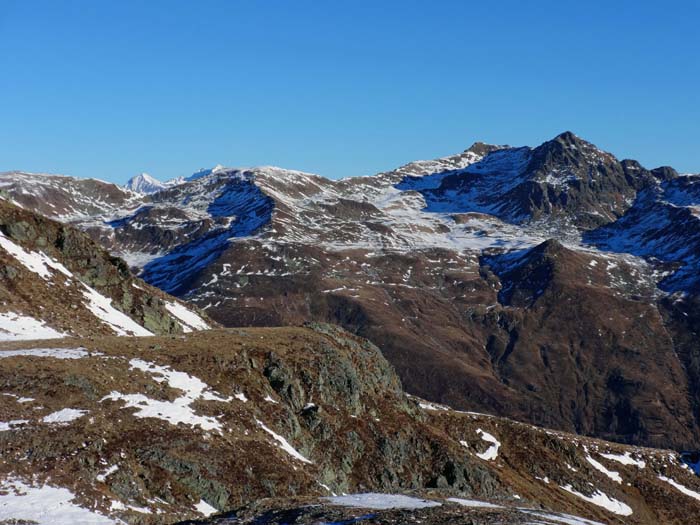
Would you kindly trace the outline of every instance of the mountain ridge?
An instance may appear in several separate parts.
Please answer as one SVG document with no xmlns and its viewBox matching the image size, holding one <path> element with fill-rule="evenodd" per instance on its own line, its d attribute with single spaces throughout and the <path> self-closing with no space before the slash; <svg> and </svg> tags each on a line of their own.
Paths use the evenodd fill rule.
<svg viewBox="0 0 700 525">
<path fill-rule="evenodd" d="M 409 392 L 459 408 L 498 413 L 535 423 L 625 442 L 661 446 L 693 447 L 700 434 L 695 351 L 688 335 L 698 330 L 693 312 L 700 280 L 695 247 L 700 237 L 700 178 L 665 168 L 648 170 L 632 160 L 621 161 L 568 131 L 533 149 L 477 144 L 459 154 L 432 161 L 418 161 L 374 176 L 335 180 L 280 168 L 223 169 L 138 199 L 113 189 L 123 203 L 94 194 L 69 206 L 81 212 L 61 215 L 49 206 L 51 178 L 22 185 L 0 175 L 5 192 L 21 203 L 38 202 L 32 195 L 44 191 L 43 212 L 73 222 L 109 250 L 124 256 L 145 280 L 206 310 L 211 317 L 228 326 L 300 324 L 308 319 L 336 323 L 377 343 L 397 370 Z M 109 202 L 101 216 L 88 213 L 95 201 Z M 101 186 L 77 186 L 73 199 L 82 199 L 80 191 L 105 191 Z M 54 200 L 62 203 L 65 194 L 57 189 Z M 646 367 L 646 377 L 640 375 L 635 361 Z"/>
</svg>

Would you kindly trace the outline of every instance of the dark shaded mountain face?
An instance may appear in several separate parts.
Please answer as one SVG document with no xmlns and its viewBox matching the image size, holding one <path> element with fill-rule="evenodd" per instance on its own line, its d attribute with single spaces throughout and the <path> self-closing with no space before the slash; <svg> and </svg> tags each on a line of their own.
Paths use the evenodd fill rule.
<svg viewBox="0 0 700 525">
<path fill-rule="evenodd" d="M 109 250 L 123 257 L 148 282 L 196 304 L 218 321 L 229 326 L 301 324 L 309 319 L 337 323 L 377 344 L 398 372 L 409 392 L 459 408 L 502 414 L 533 423 L 624 442 L 667 447 L 697 448 L 700 441 L 698 312 L 700 235 L 700 178 L 665 168 L 649 170 L 632 160 L 621 161 L 572 134 L 567 132 L 535 148 L 475 145 L 461 154 L 432 161 L 419 161 L 376 176 L 334 180 L 278 168 L 220 169 L 144 197 L 113 186 L 108 193 L 99 183 L 47 176 L 10 173 L 0 176 L 6 194 L 23 206 L 41 205 L 40 212 L 79 226 Z M 95 214 L 94 202 L 107 203 Z"/>
</svg>

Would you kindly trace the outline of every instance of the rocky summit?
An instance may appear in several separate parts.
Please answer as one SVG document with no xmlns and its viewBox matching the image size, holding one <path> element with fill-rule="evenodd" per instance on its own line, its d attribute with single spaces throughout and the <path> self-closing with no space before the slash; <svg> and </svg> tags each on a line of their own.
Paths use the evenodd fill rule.
<svg viewBox="0 0 700 525">
<path fill-rule="evenodd" d="M 535 148 L 477 144 L 458 154 L 430 161 L 417 161 L 378 175 L 337 180 L 275 167 L 215 168 L 163 182 L 141 173 L 124 187 L 94 179 L 19 172 L 0 173 L 0 520 L 0 524 L 348 523 L 408 523 L 685 524 L 700 510 L 700 356 L 700 177 L 620 159 L 567 131 Z"/>
</svg>

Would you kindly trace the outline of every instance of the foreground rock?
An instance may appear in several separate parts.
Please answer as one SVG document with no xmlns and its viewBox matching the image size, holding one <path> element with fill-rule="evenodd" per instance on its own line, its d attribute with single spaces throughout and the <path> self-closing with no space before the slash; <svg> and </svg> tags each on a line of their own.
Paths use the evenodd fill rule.
<svg viewBox="0 0 700 525">
<path fill-rule="evenodd" d="M 142 336 L 157 334 L 174 334 L 209 328 L 210 323 L 195 309 L 134 277 L 124 261 L 109 254 L 81 231 L 20 208 L 0 198 L 0 340 L 55 338 L 68 335 L 95 336 L 116 334 Z"/>
<path fill-rule="evenodd" d="M 687 517 L 700 509 L 700 482 L 674 452 L 625 446 L 548 430 L 485 415 L 455 411 L 406 396 L 393 369 L 374 345 L 326 324 L 306 328 L 252 329 L 199 332 L 175 337 L 73 339 L 28 343 L 4 343 L 0 352 L 0 522 L 16 519 L 48 523 L 81 523 L 76 517 L 88 512 L 94 523 L 160 524 L 200 518 L 221 511 L 236 511 L 242 519 L 277 511 L 279 518 L 299 514 L 299 523 L 313 523 L 309 510 L 290 510 L 334 494 L 372 492 L 394 494 L 406 493 L 442 502 L 443 506 L 416 511 L 416 520 L 435 512 L 435 523 L 504 522 L 499 516 L 527 519 L 516 507 L 572 514 L 603 523 L 687 523 Z M 443 502 L 448 497 L 483 500 L 507 509 L 473 509 Z M 407 519 L 403 510 L 378 511 L 377 523 L 402 523 Z M 333 507 L 327 514 L 338 521 L 373 513 Z"/>
</svg>

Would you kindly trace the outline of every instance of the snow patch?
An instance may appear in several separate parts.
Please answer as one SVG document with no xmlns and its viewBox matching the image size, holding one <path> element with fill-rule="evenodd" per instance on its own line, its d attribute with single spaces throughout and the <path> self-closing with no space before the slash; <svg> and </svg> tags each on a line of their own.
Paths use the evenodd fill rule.
<svg viewBox="0 0 700 525">
<path fill-rule="evenodd" d="M 561 513 L 554 513 L 531 510 L 529 509 L 519 508 L 520 511 L 548 521 L 553 521 L 559 524 L 568 525 L 603 525 L 602 523 L 572 515 Z"/>
<path fill-rule="evenodd" d="M 272 430 L 266 426 L 259 420 L 256 419 L 257 424 L 266 432 L 272 436 L 274 440 L 278 442 L 280 448 L 289 454 L 289 455 L 298 460 L 308 464 L 313 463 L 302 455 L 293 447 L 289 443 L 286 439 Z"/>
<path fill-rule="evenodd" d="M 634 459 L 636 458 L 631 457 L 631 453 L 628 451 L 623 454 L 603 453 L 599 453 L 599 455 L 607 459 L 618 462 L 624 465 L 634 465 L 641 469 L 645 468 L 646 462 L 642 460 Z"/>
<path fill-rule="evenodd" d="M 427 402 L 419 402 L 420 409 L 421 408 L 426 410 L 437 411 L 447 411 L 450 409 L 449 408 L 431 403 Z"/>
<path fill-rule="evenodd" d="M 105 324 L 112 328 L 117 335 L 124 336 L 128 335 L 141 336 L 152 336 L 153 334 L 128 316 L 112 306 L 112 301 L 94 289 L 82 283 L 85 289 L 82 293 L 88 302 L 86 306 L 93 314 Z"/>
<path fill-rule="evenodd" d="M 207 330 L 211 328 L 202 318 L 186 307 L 176 302 L 166 302 L 165 305 L 166 309 L 179 320 L 184 332 L 191 332 L 197 330 Z"/>
<path fill-rule="evenodd" d="M 112 474 L 119 470 L 119 466 L 117 465 L 112 465 L 102 473 L 96 476 L 96 480 L 99 482 L 103 482 Z"/>
<path fill-rule="evenodd" d="M 79 409 L 65 408 L 45 416 L 42 420 L 44 423 L 57 424 L 66 424 L 79 418 L 83 416 L 88 411 Z"/>
<path fill-rule="evenodd" d="M 21 426 L 28 423 L 30 421 L 26 420 L 10 420 L 12 421 L 4 422 L 0 422 L 0 432 L 5 431 L 13 430 L 16 426 Z"/>
<path fill-rule="evenodd" d="M 204 500 L 200 499 L 200 500 L 195 506 L 195 510 L 206 517 L 208 517 L 218 512 L 216 508 L 210 505 Z"/>
<path fill-rule="evenodd" d="M 166 401 L 151 399 L 142 394 L 125 394 L 114 391 L 101 400 L 125 401 L 125 408 L 139 408 L 133 415 L 140 418 L 157 418 L 175 425 L 182 423 L 193 426 L 197 426 L 204 430 L 222 430 L 222 424 L 214 417 L 196 415 L 191 405 L 198 400 L 229 402 L 232 398 L 223 398 L 210 391 L 210 387 L 199 379 L 186 373 L 173 370 L 166 366 L 158 365 L 138 359 L 131 359 L 130 368 L 140 370 L 153 375 L 153 379 L 158 382 L 166 382 L 170 388 L 181 390 L 184 394 L 172 401 Z"/>
<path fill-rule="evenodd" d="M 599 490 L 595 490 L 591 496 L 587 496 L 573 489 L 572 485 L 565 485 L 560 488 L 590 503 L 603 508 L 617 515 L 628 516 L 632 514 L 633 510 L 626 504 L 607 495 Z"/>
<path fill-rule="evenodd" d="M 501 444 L 494 436 L 489 433 L 484 431 L 481 429 L 477 429 L 476 433 L 481 436 L 482 440 L 492 443 L 492 445 L 484 452 L 476 455 L 480 458 L 484 460 L 495 460 L 498 456 L 498 451 L 501 445 Z"/>
<path fill-rule="evenodd" d="M 615 471 L 609 471 L 606 467 L 596 460 L 591 457 L 590 455 L 586 454 L 585 458 L 594 468 L 602 473 L 614 481 L 618 483 L 622 483 L 622 479 L 619 473 Z"/>
<path fill-rule="evenodd" d="M 10 312 L 0 313 L 0 341 L 34 340 L 43 339 L 56 339 L 68 336 L 44 324 L 44 322 L 37 320 L 32 317 Z"/>
<path fill-rule="evenodd" d="M 665 476 L 659 475 L 658 477 L 659 479 L 668 483 L 684 494 L 696 500 L 700 501 L 700 493 L 692 490 L 678 483 L 674 480 Z"/>
<path fill-rule="evenodd" d="M 487 502 L 476 500 L 457 498 L 451 497 L 453 498 L 447 498 L 447 501 L 459 504 L 466 507 L 483 508 L 488 508 L 499 509 L 503 508 L 502 506 Z"/>
<path fill-rule="evenodd" d="M 385 509 L 408 509 L 410 510 L 441 506 L 440 502 L 402 495 L 375 493 L 364 493 L 338 496 L 324 497 L 323 499 L 334 505 L 349 507 L 380 510 Z"/>
<path fill-rule="evenodd" d="M 104 355 L 98 352 L 89 353 L 83 348 L 78 348 L 74 349 L 68 348 L 38 348 L 34 349 L 4 350 L 0 350 L 0 358 L 15 357 L 19 356 L 38 357 L 62 359 L 78 359 L 88 357 L 91 355 L 96 356 Z"/>
<path fill-rule="evenodd" d="M 33 487 L 15 479 L 10 479 L 1 482 L 0 489 L 7 494 L 0 493 L 0 522 L 16 520 L 23 520 L 40 525 L 111 525 L 117 522 L 73 503 L 75 495 L 67 489 L 44 485 L 44 486 Z"/>
<path fill-rule="evenodd" d="M 72 273 L 61 264 L 55 261 L 42 252 L 36 252 L 28 251 L 15 243 L 0 232 L 0 248 L 2 248 L 29 270 L 37 274 L 44 279 L 48 280 L 53 277 L 53 270 L 58 271 L 68 277 L 72 277 Z"/>
</svg>

